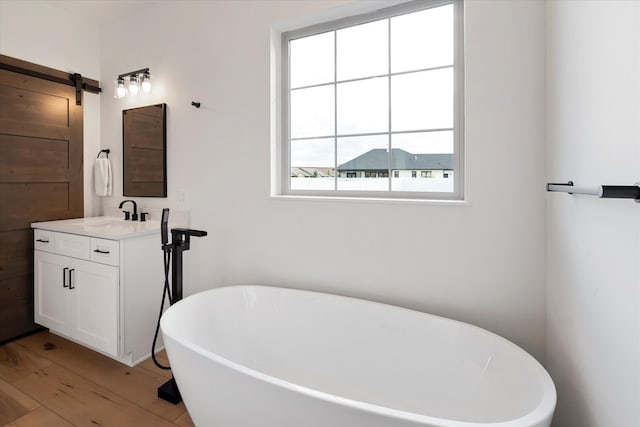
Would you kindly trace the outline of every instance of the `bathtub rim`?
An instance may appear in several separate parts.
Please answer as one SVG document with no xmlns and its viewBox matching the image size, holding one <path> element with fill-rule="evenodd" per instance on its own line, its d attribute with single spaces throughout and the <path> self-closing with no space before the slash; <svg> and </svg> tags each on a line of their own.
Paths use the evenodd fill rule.
<svg viewBox="0 0 640 427">
<path fill-rule="evenodd" d="M 425 423 L 438 427 L 514 427 L 516 422 L 525 425 L 536 426 L 547 419 L 551 420 L 556 407 L 557 395 L 554 383 L 546 369 L 530 354 L 516 344 L 501 336 L 478 326 L 446 317 L 385 303 L 326 292 L 267 285 L 228 285 L 202 291 L 187 297 L 171 306 L 161 317 L 161 327 L 162 333 L 172 340 L 199 354 L 233 370 L 280 388 L 294 391 L 310 397 L 338 404 L 358 410 L 417 423 Z M 472 328 L 483 334 L 496 338 L 504 344 L 509 345 L 524 356 L 529 362 L 533 364 L 542 377 L 542 397 L 538 405 L 530 412 L 518 418 L 496 422 L 476 422 L 453 420 L 414 413 L 335 395 L 315 389 L 290 382 L 261 372 L 223 357 L 194 343 L 179 339 L 171 331 L 171 325 L 167 328 L 167 324 L 176 311 L 175 307 L 188 304 L 188 300 L 203 294 L 212 294 L 228 288 L 264 288 L 305 293 L 327 295 L 338 298 L 358 301 L 362 303 L 388 306 L 394 309 L 406 310 Z"/>
</svg>

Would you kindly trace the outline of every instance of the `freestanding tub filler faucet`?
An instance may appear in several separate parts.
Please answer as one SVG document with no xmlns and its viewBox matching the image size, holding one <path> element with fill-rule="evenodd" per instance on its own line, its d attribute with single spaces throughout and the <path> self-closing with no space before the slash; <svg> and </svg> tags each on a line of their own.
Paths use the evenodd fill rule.
<svg viewBox="0 0 640 427">
<path fill-rule="evenodd" d="M 157 360 L 155 356 L 155 349 L 158 335 L 160 328 L 160 317 L 164 310 L 165 296 L 169 296 L 170 306 L 183 299 L 183 252 L 190 250 L 190 237 L 202 237 L 207 236 L 207 231 L 181 228 L 175 228 L 171 230 L 171 244 L 168 240 L 168 225 L 169 209 L 165 208 L 162 212 L 161 227 L 161 233 L 162 249 L 164 253 L 164 265 L 165 281 L 160 310 L 160 314 L 153 339 L 151 354 L 154 362 L 160 369 L 170 369 L 170 367 L 161 365 Z M 182 398 L 174 377 L 173 377 L 158 388 L 157 393 L 158 397 L 175 404 L 181 403 Z M 171 286 L 169 283 L 169 268 L 171 268 Z"/>
<path fill-rule="evenodd" d="M 125 218 L 123 219 L 127 220 L 138 221 L 138 217 L 137 206 L 136 202 L 133 200 L 124 200 L 119 204 L 119 208 L 122 209 L 123 205 L 127 202 L 131 202 L 133 206 L 133 213 L 130 218 L 130 213 L 126 211 L 125 212 Z"/>
</svg>

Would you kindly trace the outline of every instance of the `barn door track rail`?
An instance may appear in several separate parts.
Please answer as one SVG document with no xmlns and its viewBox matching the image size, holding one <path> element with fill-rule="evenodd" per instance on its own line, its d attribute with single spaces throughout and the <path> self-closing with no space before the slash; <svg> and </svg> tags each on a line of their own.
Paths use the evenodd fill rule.
<svg viewBox="0 0 640 427">
<path fill-rule="evenodd" d="M 75 87 L 76 97 L 76 105 L 82 105 L 82 92 L 86 91 L 97 94 L 101 92 L 98 81 L 84 77 L 78 73 L 68 73 L 46 67 L 20 60 L 4 55 L 0 55 L 0 69 L 50 81 L 66 85 Z"/>
</svg>

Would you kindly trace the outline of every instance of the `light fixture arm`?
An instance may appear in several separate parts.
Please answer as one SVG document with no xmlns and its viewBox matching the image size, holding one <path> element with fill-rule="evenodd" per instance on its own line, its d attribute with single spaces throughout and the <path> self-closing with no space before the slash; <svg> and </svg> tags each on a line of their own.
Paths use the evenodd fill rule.
<svg viewBox="0 0 640 427">
<path fill-rule="evenodd" d="M 145 68 L 138 70 L 122 74 L 119 75 L 118 78 L 122 78 L 133 75 L 137 75 L 140 74 L 145 73 L 149 74 L 149 68 Z"/>
</svg>

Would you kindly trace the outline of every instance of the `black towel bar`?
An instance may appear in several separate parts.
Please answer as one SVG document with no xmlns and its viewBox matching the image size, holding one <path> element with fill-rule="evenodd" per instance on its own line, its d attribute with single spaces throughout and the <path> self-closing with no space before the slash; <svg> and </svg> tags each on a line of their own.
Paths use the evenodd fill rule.
<svg viewBox="0 0 640 427">
<path fill-rule="evenodd" d="M 592 195 L 601 198 L 612 198 L 633 199 L 637 202 L 640 202 L 640 186 L 636 185 L 601 185 L 594 189 L 591 189 L 576 187 L 572 181 L 568 181 L 567 183 L 547 183 L 547 191 L 552 192 L 565 192 L 571 194 L 575 194 Z"/>
</svg>

